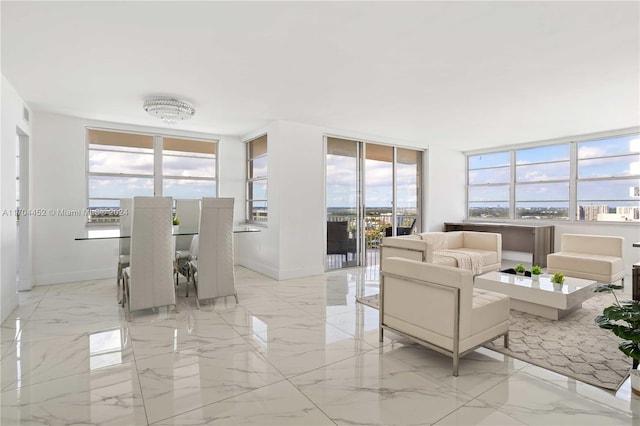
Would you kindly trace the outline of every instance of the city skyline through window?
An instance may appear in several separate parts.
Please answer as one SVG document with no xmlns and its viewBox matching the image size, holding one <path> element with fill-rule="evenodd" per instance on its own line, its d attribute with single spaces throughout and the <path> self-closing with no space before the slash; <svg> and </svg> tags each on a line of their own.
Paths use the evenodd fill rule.
<svg viewBox="0 0 640 426">
<path fill-rule="evenodd" d="M 600 139 L 580 141 L 468 156 L 467 185 L 468 217 L 483 219 L 501 218 L 547 220 L 605 221 L 640 221 L 640 138 L 638 134 L 634 134 Z M 572 195 L 571 187 L 577 188 Z"/>
</svg>

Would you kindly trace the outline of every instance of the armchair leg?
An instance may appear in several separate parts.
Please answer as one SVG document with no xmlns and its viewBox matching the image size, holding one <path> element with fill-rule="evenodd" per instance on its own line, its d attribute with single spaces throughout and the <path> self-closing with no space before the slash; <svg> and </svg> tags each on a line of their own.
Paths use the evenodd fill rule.
<svg viewBox="0 0 640 426">
<path fill-rule="evenodd" d="M 504 346 L 505 348 L 509 348 L 509 333 L 507 332 L 504 336 Z"/>
<path fill-rule="evenodd" d="M 379 342 L 383 342 L 383 328 L 381 327 L 379 327 Z"/>
<path fill-rule="evenodd" d="M 453 357 L 453 376 L 457 377 L 459 372 L 459 356 L 458 354 L 454 354 Z"/>
</svg>

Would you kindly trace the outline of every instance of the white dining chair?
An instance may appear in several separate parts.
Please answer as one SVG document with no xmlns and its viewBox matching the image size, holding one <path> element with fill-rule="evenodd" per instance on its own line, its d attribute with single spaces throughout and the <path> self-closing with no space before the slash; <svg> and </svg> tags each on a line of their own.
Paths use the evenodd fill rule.
<svg viewBox="0 0 640 426">
<path fill-rule="evenodd" d="M 233 227 L 233 214 L 234 198 L 203 198 L 199 226 L 199 237 L 196 257 L 190 261 L 191 274 L 196 292 L 196 302 L 198 306 L 200 300 L 230 296 L 234 296 L 237 304 L 238 299 L 235 287 L 234 258 Z"/>
<path fill-rule="evenodd" d="M 168 197 L 133 197 L 133 212 L 130 243 L 130 266 L 124 269 L 124 303 L 127 308 L 127 320 L 131 319 L 131 311 L 176 304 L 172 275 L 174 252 L 174 246 L 172 234 L 172 199 Z"/>
<path fill-rule="evenodd" d="M 175 247 L 174 268 L 175 284 L 177 288 L 179 284 L 179 276 L 182 275 L 187 278 L 186 291 L 187 298 L 189 294 L 189 277 L 186 275 L 189 271 L 187 266 L 190 255 L 190 249 L 193 237 L 192 235 L 179 235 L 175 237 Z M 179 229 L 198 229 L 200 213 L 200 199 L 175 199 L 176 207 L 176 217 L 180 220 Z"/>
<path fill-rule="evenodd" d="M 117 269 L 117 295 L 119 303 L 123 303 L 123 300 L 121 292 L 121 282 L 124 289 L 124 279 L 123 272 L 124 268 L 128 267 L 130 262 L 130 238 L 121 238 L 118 239 L 119 245 Z M 120 215 L 119 222 L 120 236 L 126 235 L 130 235 L 131 230 L 132 204 L 133 200 L 130 198 L 120 199 L 120 211 L 126 211 L 126 214 Z"/>
</svg>

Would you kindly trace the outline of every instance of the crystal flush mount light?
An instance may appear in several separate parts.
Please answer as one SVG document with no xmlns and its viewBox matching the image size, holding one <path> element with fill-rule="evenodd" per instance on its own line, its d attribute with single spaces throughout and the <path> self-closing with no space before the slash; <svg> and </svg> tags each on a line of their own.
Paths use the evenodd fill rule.
<svg viewBox="0 0 640 426">
<path fill-rule="evenodd" d="M 144 110 L 150 114 L 161 119 L 165 124 L 173 124 L 177 121 L 185 120 L 192 117 L 195 113 L 195 109 L 193 105 L 185 101 L 167 97 L 153 97 L 144 101 Z"/>
</svg>

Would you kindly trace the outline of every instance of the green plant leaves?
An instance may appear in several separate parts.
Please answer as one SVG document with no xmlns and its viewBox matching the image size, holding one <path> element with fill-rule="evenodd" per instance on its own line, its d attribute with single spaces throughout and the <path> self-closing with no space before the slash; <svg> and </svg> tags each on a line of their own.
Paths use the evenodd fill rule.
<svg viewBox="0 0 640 426">
<path fill-rule="evenodd" d="M 596 324 L 601 328 L 610 330 L 617 336 L 626 340 L 618 345 L 619 349 L 626 355 L 636 360 L 640 360 L 640 302 L 636 301 L 625 301 L 618 305 L 607 306 L 603 311 L 603 314 L 595 318 Z"/>
</svg>

